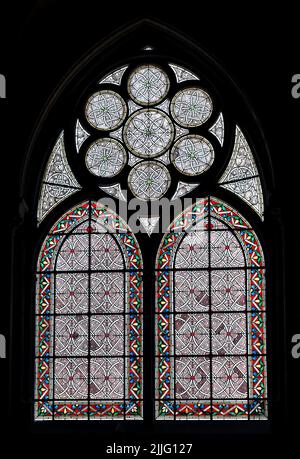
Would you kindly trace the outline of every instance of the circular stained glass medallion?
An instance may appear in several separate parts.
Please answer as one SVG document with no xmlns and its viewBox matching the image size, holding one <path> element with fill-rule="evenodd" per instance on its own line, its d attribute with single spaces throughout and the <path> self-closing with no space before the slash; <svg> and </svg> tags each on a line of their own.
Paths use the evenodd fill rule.
<svg viewBox="0 0 300 459">
<path fill-rule="evenodd" d="M 113 139 L 104 138 L 96 141 L 90 146 L 87 152 L 85 160 L 88 170 L 94 175 L 101 177 L 112 177 L 120 173 L 127 161 L 127 156 L 124 148 L 117 140 Z"/>
<path fill-rule="evenodd" d="M 125 125 L 123 134 L 125 143 L 131 152 L 140 157 L 147 158 L 152 158 L 158 156 L 166 151 L 171 145 L 174 135 L 174 127 L 169 117 L 162 111 L 154 109 L 144 109 L 133 113 L 127 121 Z"/>
<path fill-rule="evenodd" d="M 128 92 L 131 98 L 140 105 L 155 105 L 165 98 L 169 90 L 170 83 L 167 75 L 162 69 L 154 65 L 143 65 L 138 67 L 133 71 L 128 80 Z"/>
<path fill-rule="evenodd" d="M 113 91 L 105 90 L 103 91 L 99 91 L 92 95 L 88 100 L 85 109 L 86 118 L 91 125 L 92 126 L 97 129 L 107 131 L 115 129 L 120 126 L 126 117 L 127 109 L 125 102 L 121 96 Z"/>
<path fill-rule="evenodd" d="M 212 113 L 213 107 L 212 101 L 209 95 L 203 90 L 199 88 L 186 88 L 176 93 L 171 102 L 171 113 L 175 121 L 180 125 L 184 127 L 196 127 L 201 125 L 208 120 Z"/>
<path fill-rule="evenodd" d="M 166 192 L 170 186 L 171 178 L 168 169 L 161 163 L 157 161 L 144 161 L 137 164 L 130 172 L 128 178 L 128 184 L 133 194 L 138 198 L 142 200 L 156 200 L 161 198 Z"/>
<path fill-rule="evenodd" d="M 192 176 L 201 174 L 211 166 L 214 160 L 214 151 L 212 146 L 209 141 L 202 137 L 197 135 L 188 135 L 179 139 L 174 145 L 171 152 L 171 159 L 175 167 L 183 174 Z"/>
</svg>

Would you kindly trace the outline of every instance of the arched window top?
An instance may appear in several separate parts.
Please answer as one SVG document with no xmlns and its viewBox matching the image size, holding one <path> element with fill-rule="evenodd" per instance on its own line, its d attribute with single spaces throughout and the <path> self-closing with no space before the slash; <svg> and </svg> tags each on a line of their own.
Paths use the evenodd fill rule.
<svg viewBox="0 0 300 459">
<path fill-rule="evenodd" d="M 202 232 L 202 236 L 207 241 L 208 230 L 213 233 L 218 232 L 225 234 L 239 245 L 240 249 L 237 248 L 237 263 L 241 262 L 242 258 L 238 255 L 243 251 L 246 261 L 247 267 L 264 267 L 264 255 L 260 243 L 256 234 L 247 220 L 238 212 L 228 204 L 218 198 L 212 197 L 200 199 L 196 204 L 183 211 L 170 226 L 168 231 L 164 236 L 158 252 L 157 265 L 159 269 L 168 269 L 173 265 L 176 248 L 184 237 L 192 238 L 194 233 Z M 209 247 L 202 241 L 203 246 Z"/>
<path fill-rule="evenodd" d="M 72 419 L 141 419 L 143 408 L 142 383 L 142 256 L 136 239 L 125 222 L 116 213 L 94 201 L 84 201 L 64 214 L 52 227 L 41 248 L 37 268 L 36 283 L 35 414 L 35 420 Z"/>
<path fill-rule="evenodd" d="M 42 221 L 54 208 L 75 193 L 91 184 L 101 193 L 123 201 L 135 197 L 143 201 L 155 201 L 165 197 L 174 201 L 192 193 L 198 193 L 214 185 L 238 197 L 263 220 L 264 214 L 264 199 L 261 178 L 253 153 L 254 148 L 234 114 L 230 113 L 230 108 L 220 95 L 214 83 L 201 74 L 183 67 L 157 55 L 152 56 L 146 53 L 139 63 L 131 62 L 106 74 L 96 82 L 87 85 L 80 98 L 73 119 L 59 135 L 51 153 L 44 172 L 38 207 L 38 222 Z"/>
<path fill-rule="evenodd" d="M 48 152 L 41 178 L 37 208 L 38 234 L 48 232 L 40 250 L 36 272 L 35 419 L 141 419 L 145 417 L 152 422 L 154 409 L 157 419 L 247 419 L 264 419 L 268 418 L 265 325 L 265 259 L 255 228 L 263 229 L 267 194 L 259 154 L 263 142 L 247 117 L 235 110 L 243 106 L 234 87 L 224 82 L 217 66 L 205 56 L 205 65 L 187 49 L 187 63 L 182 60 L 182 46 L 172 55 L 160 50 L 158 43 L 141 47 L 100 65 L 93 56 L 91 69 L 83 65 L 76 88 L 68 93 L 65 108 L 54 129 L 41 147 Z M 158 245 L 156 232 L 163 210 L 150 215 L 151 204 L 162 199 L 183 204 L 185 197 L 190 198 L 188 207 L 176 217 Z M 113 209 L 124 204 L 129 218 L 135 215 L 129 201 L 136 197 L 148 209 L 136 217 L 147 234 L 134 234 L 123 218 L 102 203 L 112 196 Z M 142 326 L 143 322 L 142 294 L 143 278 L 145 282 L 147 317 L 145 327 L 147 338 L 155 335 L 155 347 L 150 349 L 151 338 L 145 345 L 145 357 L 150 360 L 143 366 Z M 151 409 L 152 387 L 143 394 L 143 370 L 155 387 L 155 401 Z M 58 214 L 62 215 L 50 229 L 48 224 Z M 140 243 L 147 267 L 144 273 Z M 151 354 L 157 366 L 150 364 Z"/>
<path fill-rule="evenodd" d="M 265 319 L 265 273 L 263 252 L 255 233 L 243 216 L 226 203 L 213 196 L 197 201 L 176 218 L 163 238 L 158 253 L 156 264 L 156 343 L 157 398 L 156 419 L 172 419 L 176 420 L 191 419 L 264 419 L 268 418 Z"/>
<path fill-rule="evenodd" d="M 124 220 L 111 210 L 101 205 L 101 203 L 94 201 L 85 201 L 65 213 L 52 227 L 42 246 L 42 250 L 38 262 L 38 271 L 51 271 L 55 268 L 54 263 L 61 259 L 61 254 L 59 254 L 59 249 L 62 243 L 65 243 L 68 235 L 72 234 L 72 238 L 76 238 L 76 234 L 80 233 L 81 238 L 91 234 L 91 238 L 98 237 L 106 238 L 105 233 L 110 233 L 114 236 L 110 238 L 112 245 L 118 242 L 124 251 L 126 268 L 137 270 L 142 269 L 142 258 L 138 243 L 135 237 Z M 93 232 L 101 233 L 94 237 Z M 58 260 L 56 258 L 58 253 Z"/>
</svg>

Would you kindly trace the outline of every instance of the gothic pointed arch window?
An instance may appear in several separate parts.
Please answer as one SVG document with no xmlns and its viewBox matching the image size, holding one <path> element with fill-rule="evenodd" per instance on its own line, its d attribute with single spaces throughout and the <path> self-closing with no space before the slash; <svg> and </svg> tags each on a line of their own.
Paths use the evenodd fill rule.
<svg viewBox="0 0 300 459">
<path fill-rule="evenodd" d="M 156 304 L 157 348 L 156 366 L 157 370 L 157 418 L 186 419 L 259 419 L 267 417 L 267 393 L 265 323 L 265 264 L 262 249 L 256 234 L 247 221 L 234 209 L 220 199 L 211 196 L 196 202 L 177 217 L 164 236 L 158 252 L 156 267 L 157 300 Z"/>
<path fill-rule="evenodd" d="M 142 259 L 137 241 L 125 222 L 113 212 L 90 199 L 81 203 L 68 211 L 54 224 L 42 245 L 37 265 L 36 284 L 36 393 L 35 413 L 36 419 L 105 419 L 111 417 L 122 419 L 138 419 L 142 412 Z"/>
<path fill-rule="evenodd" d="M 215 63 L 203 55 L 196 59 L 192 51 L 183 59 L 181 45 L 168 54 L 151 31 L 152 45 L 136 47 L 132 36 L 132 49 L 119 44 L 121 58 L 117 61 L 107 59 L 106 69 L 92 56 L 90 70 L 86 66 L 78 72 L 78 83 L 66 99 L 71 106 L 52 126 L 51 143 L 46 134 L 39 147 L 49 145 L 36 202 L 38 253 L 35 260 L 35 329 L 34 420 L 104 420 L 193 421 L 221 419 L 264 420 L 268 418 L 266 322 L 266 280 L 268 253 L 264 246 L 264 227 L 268 214 L 268 194 L 258 150 L 264 152 L 264 143 L 246 105 L 240 114 L 242 104 L 240 96 Z"/>
</svg>

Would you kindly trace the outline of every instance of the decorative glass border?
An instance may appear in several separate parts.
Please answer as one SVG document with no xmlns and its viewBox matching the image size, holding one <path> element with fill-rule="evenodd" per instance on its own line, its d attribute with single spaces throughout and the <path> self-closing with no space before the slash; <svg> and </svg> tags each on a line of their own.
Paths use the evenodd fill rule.
<svg viewBox="0 0 300 459">
<path fill-rule="evenodd" d="M 141 420 L 143 415 L 142 371 L 142 272 L 143 266 L 141 253 L 136 238 L 127 225 L 118 215 L 95 201 L 86 201 L 65 213 L 53 226 L 43 243 L 38 260 L 36 279 L 36 337 L 35 352 L 36 356 L 35 375 L 35 402 L 34 417 L 36 421 L 45 420 L 81 420 L 85 419 L 94 420 L 126 419 Z M 126 367 L 126 394 L 124 400 L 116 401 L 73 400 L 69 401 L 53 400 L 52 395 L 53 366 L 52 361 L 52 344 L 53 290 L 53 274 L 56 256 L 67 234 L 74 230 L 80 224 L 88 219 L 95 224 L 99 224 L 116 237 L 122 249 L 126 263 L 126 282 L 127 308 L 126 312 L 128 332 L 127 344 L 128 348 L 128 355 Z"/>
<path fill-rule="evenodd" d="M 265 304 L 265 275 L 263 251 L 256 235 L 248 222 L 235 210 L 227 204 L 213 197 L 206 197 L 188 208 L 175 219 L 164 236 L 160 245 L 156 261 L 156 373 L 155 377 L 156 385 L 156 419 L 160 420 L 201 419 L 211 420 L 216 419 L 268 419 L 267 387 L 266 346 Z M 247 303 L 246 312 L 248 319 L 248 349 L 245 355 L 248 361 L 249 385 L 249 396 L 244 400 L 190 400 L 185 401 L 176 399 L 174 395 L 174 376 L 173 353 L 172 348 L 174 339 L 173 332 L 173 268 L 176 251 L 181 240 L 193 225 L 206 218 L 209 215 L 226 224 L 232 230 L 239 240 L 243 249 L 246 259 L 247 285 Z"/>
</svg>

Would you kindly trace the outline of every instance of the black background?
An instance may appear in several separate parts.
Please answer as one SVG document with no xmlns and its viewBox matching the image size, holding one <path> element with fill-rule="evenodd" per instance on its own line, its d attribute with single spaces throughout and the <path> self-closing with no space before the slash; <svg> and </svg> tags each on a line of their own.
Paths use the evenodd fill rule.
<svg viewBox="0 0 300 459">
<path fill-rule="evenodd" d="M 299 220 L 298 199 L 300 141 L 299 137 L 300 117 L 300 100 L 291 97 L 292 75 L 300 72 L 299 33 L 299 13 L 293 3 L 284 2 L 284 6 L 263 8 L 262 3 L 240 2 L 231 6 L 205 2 L 176 4 L 164 2 L 130 3 L 119 5 L 115 2 L 92 2 L 87 0 L 81 3 L 63 1 L 13 2 L 8 11 L 2 10 L 0 70 L 7 77 L 7 100 L 0 100 L 1 121 L 1 196 L 2 212 L 1 229 L 3 233 L 1 251 L 3 301 L 0 310 L 0 332 L 7 337 L 9 352 L 11 283 L 12 273 L 12 233 L 14 224 L 18 221 L 21 176 L 26 151 L 37 120 L 49 96 L 75 63 L 93 46 L 124 25 L 146 17 L 166 24 L 193 39 L 224 68 L 248 98 L 263 129 L 270 152 L 275 176 L 275 191 L 273 197 L 282 222 L 284 260 L 282 268 L 285 293 L 282 306 L 287 323 L 279 324 L 284 331 L 286 366 L 282 391 L 287 395 L 281 421 L 267 434 L 245 436 L 218 433 L 192 437 L 195 454 L 200 456 L 203 449 L 209 447 L 214 454 L 226 451 L 238 454 L 238 447 L 233 443 L 242 441 L 246 449 L 253 448 L 259 455 L 262 447 L 282 443 L 286 449 L 296 443 L 299 426 L 299 361 L 291 358 L 291 337 L 300 331 Z M 2 419 L 8 432 L 14 439 L 10 444 L 11 449 L 20 446 L 33 455 L 44 450 L 55 455 L 54 434 L 44 435 L 32 432 L 29 426 L 18 421 L 18 410 L 8 410 L 9 359 L 0 360 L 1 381 Z M 103 448 L 110 441 L 100 433 L 59 435 L 66 449 L 70 448 L 74 456 L 81 444 L 88 451 L 96 446 L 100 458 L 103 453 Z M 143 435 L 138 434 L 125 438 L 128 442 L 141 440 Z M 173 440 L 185 442 L 185 437 L 178 434 Z M 114 441 L 121 441 L 124 437 L 115 433 Z M 165 442 L 172 437 L 166 436 L 159 439 Z M 274 251 L 279 251 L 282 247 L 274 247 Z M 236 429 L 232 421 L 232 433 Z"/>
</svg>

